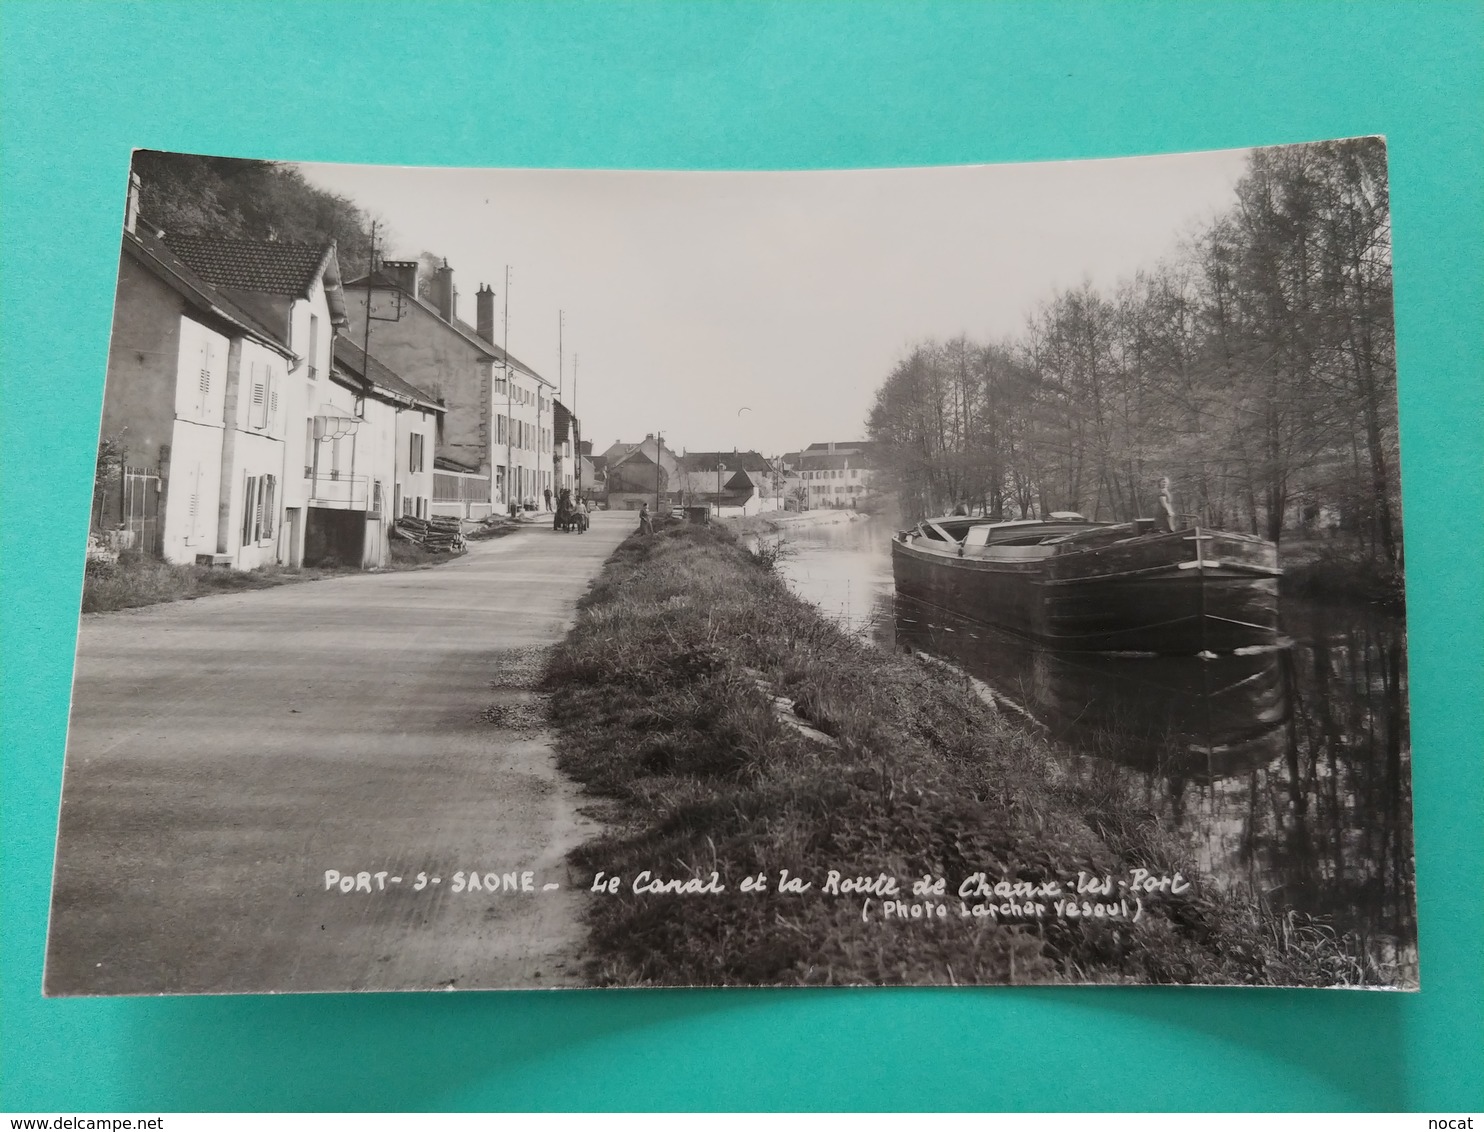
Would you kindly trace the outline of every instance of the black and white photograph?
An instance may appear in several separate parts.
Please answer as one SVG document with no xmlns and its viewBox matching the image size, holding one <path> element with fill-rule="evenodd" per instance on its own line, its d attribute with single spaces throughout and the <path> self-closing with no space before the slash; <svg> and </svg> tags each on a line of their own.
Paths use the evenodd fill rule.
<svg viewBox="0 0 1484 1132">
<path fill-rule="evenodd" d="M 1403 528 L 1386 141 L 1364 137 L 1241 150 L 1020 164 L 795 172 L 407 168 L 137 150 L 119 176 L 119 263 L 97 452 L 43 980 L 48 996 L 708 986 L 1171 984 L 1416 990 L 1420 984 L 1414 885 Z"/>
</svg>

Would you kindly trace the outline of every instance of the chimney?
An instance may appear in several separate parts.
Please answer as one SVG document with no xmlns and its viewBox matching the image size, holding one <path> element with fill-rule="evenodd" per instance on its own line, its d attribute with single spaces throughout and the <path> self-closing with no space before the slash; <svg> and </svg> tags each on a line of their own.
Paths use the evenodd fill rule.
<svg viewBox="0 0 1484 1132">
<path fill-rule="evenodd" d="M 494 345 L 494 304 L 495 294 L 492 289 L 486 285 L 481 285 L 476 295 L 476 329 L 479 337 Z"/>
<path fill-rule="evenodd" d="M 141 180 L 137 173 L 130 171 L 129 178 L 124 229 L 131 234 L 136 231 L 136 226 L 140 208 Z"/>
<path fill-rule="evenodd" d="M 380 267 L 382 274 L 389 277 L 399 289 L 413 296 L 417 296 L 420 266 L 417 260 L 408 261 L 382 260 Z"/>
<path fill-rule="evenodd" d="M 445 258 L 441 266 L 435 272 L 432 289 L 432 298 L 444 322 L 452 322 L 455 316 L 456 294 L 453 283 L 453 272 Z"/>
</svg>

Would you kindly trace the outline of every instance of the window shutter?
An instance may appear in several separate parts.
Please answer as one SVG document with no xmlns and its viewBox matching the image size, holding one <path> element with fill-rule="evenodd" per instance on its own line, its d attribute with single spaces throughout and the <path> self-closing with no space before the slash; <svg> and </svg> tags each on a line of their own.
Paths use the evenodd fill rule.
<svg viewBox="0 0 1484 1132">
<path fill-rule="evenodd" d="M 267 393 L 265 379 L 258 364 L 254 363 L 251 367 L 252 399 L 252 421 L 253 427 L 260 429 L 266 427 Z"/>
<path fill-rule="evenodd" d="M 256 477 L 247 476 L 245 482 L 243 514 L 243 522 L 241 534 L 241 543 L 245 546 L 252 542 L 252 528 L 256 494 Z"/>
<path fill-rule="evenodd" d="M 269 539 L 274 538 L 276 514 L 276 477 L 270 474 L 264 477 L 263 498 L 263 539 Z"/>
<path fill-rule="evenodd" d="M 268 416 L 268 427 L 272 427 L 276 422 L 278 412 L 279 390 L 279 383 L 270 366 L 265 365 L 266 379 L 269 391 Z"/>
<path fill-rule="evenodd" d="M 199 493 L 200 467 L 198 463 L 191 474 L 186 533 L 184 541 L 188 544 L 194 543 L 197 537 L 199 508 Z"/>
<path fill-rule="evenodd" d="M 199 330 L 199 349 L 198 353 L 199 369 L 197 387 L 197 401 L 196 405 L 197 415 L 204 415 L 210 391 L 210 367 L 209 338 L 204 330 Z"/>
</svg>

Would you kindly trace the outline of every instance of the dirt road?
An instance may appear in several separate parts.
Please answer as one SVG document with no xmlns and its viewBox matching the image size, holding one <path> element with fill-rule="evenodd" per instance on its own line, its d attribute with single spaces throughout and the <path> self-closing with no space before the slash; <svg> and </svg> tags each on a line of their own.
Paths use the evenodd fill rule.
<svg viewBox="0 0 1484 1132">
<path fill-rule="evenodd" d="M 585 536 L 538 528 L 475 545 L 465 558 L 430 570 L 346 577 L 82 618 L 46 973 L 48 994 L 233 992 L 550 986 L 577 982 L 581 973 L 580 891 L 569 882 L 564 855 L 592 834 L 575 787 L 557 772 L 534 683 L 544 648 L 560 639 L 588 582 L 633 524 L 632 516 L 600 513 Z"/>
</svg>

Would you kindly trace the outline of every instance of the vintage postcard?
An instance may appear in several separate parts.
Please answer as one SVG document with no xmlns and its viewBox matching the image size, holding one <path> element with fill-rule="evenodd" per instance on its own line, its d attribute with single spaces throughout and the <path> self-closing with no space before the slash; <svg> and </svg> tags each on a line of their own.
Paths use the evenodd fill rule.
<svg viewBox="0 0 1484 1132">
<path fill-rule="evenodd" d="M 45 993 L 79 995 L 722 985 L 1218 984 L 1415 989 L 1418 985 L 1391 249 L 1385 141 L 1360 138 L 1251 150 L 1008 166 L 766 173 L 485 170 L 320 165 L 138 150 L 119 186 L 122 226 L 49 926 Z"/>
</svg>

